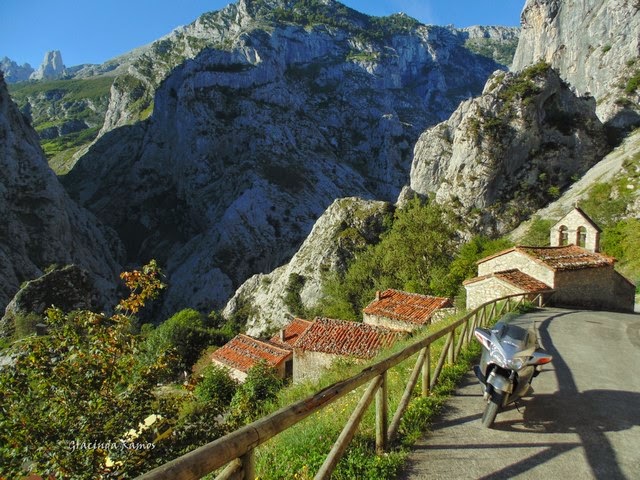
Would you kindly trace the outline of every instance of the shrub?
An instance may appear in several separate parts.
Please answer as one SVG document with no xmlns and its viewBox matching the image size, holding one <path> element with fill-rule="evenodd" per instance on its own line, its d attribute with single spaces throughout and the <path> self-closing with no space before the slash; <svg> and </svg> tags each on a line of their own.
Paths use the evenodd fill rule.
<svg viewBox="0 0 640 480">
<path fill-rule="evenodd" d="M 215 365 L 210 365 L 204 371 L 200 380 L 196 386 L 194 392 L 195 397 L 201 402 L 210 404 L 221 414 L 230 404 L 238 388 L 237 382 L 230 376 L 227 370 Z"/>
</svg>

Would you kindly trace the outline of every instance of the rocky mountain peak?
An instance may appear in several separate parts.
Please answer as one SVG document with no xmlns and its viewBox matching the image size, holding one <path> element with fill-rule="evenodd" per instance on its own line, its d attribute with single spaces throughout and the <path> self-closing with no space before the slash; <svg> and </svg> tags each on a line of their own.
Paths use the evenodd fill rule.
<svg viewBox="0 0 640 480">
<path fill-rule="evenodd" d="M 6 83 L 15 83 L 28 80 L 30 76 L 34 71 L 30 64 L 26 63 L 22 65 L 17 64 L 16 62 L 5 56 L 0 61 L 0 71 L 3 72 Z"/>
<path fill-rule="evenodd" d="M 39 68 L 31 74 L 30 79 L 33 80 L 50 80 L 62 78 L 66 73 L 66 69 L 63 63 L 61 52 L 58 50 L 53 51 L 49 51 L 45 53 L 43 61 Z"/>
</svg>

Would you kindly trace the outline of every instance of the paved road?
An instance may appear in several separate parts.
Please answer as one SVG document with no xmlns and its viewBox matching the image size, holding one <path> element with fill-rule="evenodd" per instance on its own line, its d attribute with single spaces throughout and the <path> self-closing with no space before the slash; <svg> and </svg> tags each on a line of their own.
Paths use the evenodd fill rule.
<svg viewBox="0 0 640 480">
<path fill-rule="evenodd" d="M 402 479 L 563 479 L 640 479 L 640 315 L 549 309 L 528 314 L 519 321 L 536 323 L 542 346 L 555 358 L 533 382 L 534 394 L 520 401 L 518 409 L 512 406 L 499 413 L 493 429 L 482 428 L 480 418 L 484 405 L 479 385 L 473 374 L 469 374 L 429 433 L 414 449 Z"/>
</svg>

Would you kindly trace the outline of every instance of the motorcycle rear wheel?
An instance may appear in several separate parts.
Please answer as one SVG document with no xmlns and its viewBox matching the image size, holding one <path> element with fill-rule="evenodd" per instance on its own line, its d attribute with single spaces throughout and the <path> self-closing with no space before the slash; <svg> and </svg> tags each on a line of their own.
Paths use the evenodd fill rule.
<svg viewBox="0 0 640 480">
<path fill-rule="evenodd" d="M 499 394 L 493 393 L 490 400 L 487 404 L 483 413 L 482 418 L 482 425 L 487 428 L 491 428 L 494 422 L 498 412 L 503 402 L 503 395 Z"/>
</svg>

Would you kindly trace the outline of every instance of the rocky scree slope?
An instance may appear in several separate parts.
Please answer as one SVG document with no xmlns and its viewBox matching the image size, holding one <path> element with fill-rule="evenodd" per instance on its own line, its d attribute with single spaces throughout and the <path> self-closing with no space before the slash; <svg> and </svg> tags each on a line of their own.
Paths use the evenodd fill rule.
<svg viewBox="0 0 640 480">
<path fill-rule="evenodd" d="M 11 100 L 5 83 L 0 75 L 0 207 L 3 217 L 0 227 L 0 311 L 4 308 L 23 282 L 40 276 L 50 264 L 76 264 L 93 273 L 96 286 L 102 293 L 103 300 L 111 296 L 120 267 L 115 253 L 119 250 L 117 241 L 113 232 L 100 226 L 94 216 L 78 206 L 70 198 L 47 163 L 38 142 L 38 136 Z"/>
<path fill-rule="evenodd" d="M 71 195 L 117 231 L 126 246 L 129 261 L 141 262 L 153 256 L 166 266 L 169 287 L 165 300 L 165 314 L 190 305 L 204 311 L 223 304 L 241 283 L 255 273 L 269 271 L 290 259 L 317 219 L 336 198 L 355 195 L 367 198 L 390 199 L 396 197 L 408 174 L 414 142 L 425 127 L 448 114 L 463 97 L 472 96 L 499 65 L 464 48 L 464 39 L 445 28 L 424 26 L 405 16 L 379 20 L 382 25 L 364 35 L 362 24 L 372 20 L 335 2 L 262 2 L 242 0 L 225 11 L 234 13 L 220 31 L 238 32 L 226 50 L 208 49 L 174 69 L 155 92 L 153 116 L 144 121 L 114 129 L 102 135 L 63 180 Z M 314 23 L 295 8 L 310 3 L 319 19 L 331 18 L 332 24 Z"/>
<path fill-rule="evenodd" d="M 620 133 L 640 124 L 640 111 L 638 86 L 640 82 L 640 4 L 634 0 L 527 0 L 521 16 L 522 30 L 512 67 L 514 71 L 520 70 L 542 59 L 552 65 L 560 74 L 563 79 L 573 86 L 580 95 L 591 94 L 597 99 L 597 111 L 599 118 Z"/>
<path fill-rule="evenodd" d="M 561 194 L 563 190 L 602 158 L 609 150 L 604 128 L 595 114 L 594 98 L 577 97 L 555 71 L 544 63 L 539 63 L 516 74 L 496 73 L 487 83 L 481 96 L 462 103 L 448 120 L 427 130 L 416 143 L 409 187 L 419 194 L 433 194 L 438 202 L 450 204 L 468 224 L 470 231 L 493 235 L 506 233 L 533 212 Z"/>
<path fill-rule="evenodd" d="M 316 222 L 311 232 L 294 256 L 288 263 L 267 274 L 256 274 L 244 282 L 227 304 L 223 312 L 224 318 L 230 318 L 236 315 L 248 319 L 247 328 L 250 335 L 258 336 L 287 324 L 292 317 L 304 315 L 305 311 L 317 307 L 323 296 L 323 281 L 326 274 L 344 272 L 354 254 L 367 246 L 378 242 L 387 222 L 393 213 L 394 207 L 386 202 L 367 200 L 351 197 L 339 199 L 333 202 Z"/>
</svg>

